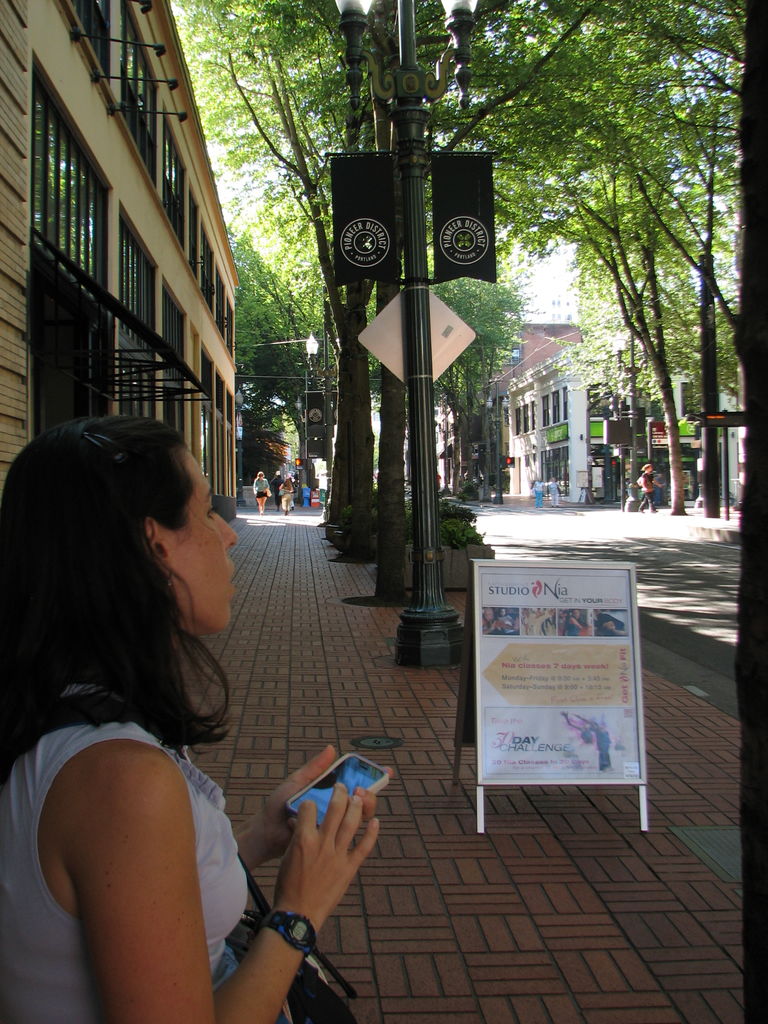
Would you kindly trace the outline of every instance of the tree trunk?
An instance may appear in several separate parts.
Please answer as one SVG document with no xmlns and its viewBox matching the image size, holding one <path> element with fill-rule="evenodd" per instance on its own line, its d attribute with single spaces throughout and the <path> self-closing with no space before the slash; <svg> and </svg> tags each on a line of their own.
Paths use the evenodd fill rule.
<svg viewBox="0 0 768 1024">
<path fill-rule="evenodd" d="M 351 536 L 348 554 L 363 561 L 373 558 L 372 522 L 373 436 L 371 425 L 371 408 L 367 353 L 357 339 L 365 324 L 365 301 L 366 289 L 363 284 L 352 284 L 347 287 L 347 303 L 344 323 L 340 336 L 337 436 L 329 517 L 330 523 L 339 523 L 343 509 L 350 505 L 352 509 Z"/>
<path fill-rule="evenodd" d="M 662 398 L 668 443 L 668 449 L 670 472 L 670 497 L 671 515 L 676 516 L 686 515 L 684 500 L 685 494 L 682 457 L 679 426 L 671 381 L 667 373 L 661 385 Z"/>
<path fill-rule="evenodd" d="M 745 75 L 742 96 L 742 182 L 744 205 L 744 248 L 741 289 L 741 311 L 735 336 L 745 381 L 747 437 L 746 454 L 746 485 L 742 515 L 742 570 L 739 597 L 739 631 L 736 672 L 742 733 L 741 784 L 745 1023 L 763 1022 L 768 1004 L 768 930 L 765 923 L 768 918 L 768 395 L 768 306 L 764 297 L 768 272 L 768 110 L 764 101 L 768 90 L 768 7 L 763 0 L 747 0 Z"/>
</svg>

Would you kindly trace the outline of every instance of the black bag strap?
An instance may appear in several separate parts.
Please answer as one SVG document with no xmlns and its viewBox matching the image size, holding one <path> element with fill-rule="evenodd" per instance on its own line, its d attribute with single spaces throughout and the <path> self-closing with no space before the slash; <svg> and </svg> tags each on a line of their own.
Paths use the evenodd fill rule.
<svg viewBox="0 0 768 1024">
<path fill-rule="evenodd" d="M 46 719 L 44 734 L 74 725 L 87 724 L 97 726 L 111 722 L 133 722 L 147 729 L 146 719 L 138 710 L 132 707 L 122 698 L 105 690 L 94 689 L 73 692 L 69 695 L 60 697 Z"/>
</svg>

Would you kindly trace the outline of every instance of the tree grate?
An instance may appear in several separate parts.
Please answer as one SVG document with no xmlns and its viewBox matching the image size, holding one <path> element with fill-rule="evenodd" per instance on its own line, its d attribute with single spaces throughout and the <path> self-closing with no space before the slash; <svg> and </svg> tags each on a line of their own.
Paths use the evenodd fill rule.
<svg viewBox="0 0 768 1024">
<path fill-rule="evenodd" d="M 740 832 L 739 827 L 690 826 L 688 827 L 671 827 L 670 831 L 677 837 L 725 882 L 741 882 L 741 855 Z"/>
</svg>

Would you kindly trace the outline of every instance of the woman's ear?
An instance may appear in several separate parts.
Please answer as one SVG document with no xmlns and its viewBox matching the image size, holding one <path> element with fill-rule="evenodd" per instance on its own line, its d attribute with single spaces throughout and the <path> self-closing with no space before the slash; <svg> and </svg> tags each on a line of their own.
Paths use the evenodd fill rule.
<svg viewBox="0 0 768 1024">
<path fill-rule="evenodd" d="M 144 522 L 145 532 L 150 549 L 159 562 L 165 564 L 169 561 L 171 552 L 170 535 L 174 532 L 165 527 L 152 517 L 146 517 Z"/>
</svg>

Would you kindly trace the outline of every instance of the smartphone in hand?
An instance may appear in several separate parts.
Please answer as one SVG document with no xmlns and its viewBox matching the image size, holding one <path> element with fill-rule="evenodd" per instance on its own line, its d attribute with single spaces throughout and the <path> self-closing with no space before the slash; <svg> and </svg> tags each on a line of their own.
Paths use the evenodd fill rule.
<svg viewBox="0 0 768 1024">
<path fill-rule="evenodd" d="M 386 786 L 389 780 L 389 774 L 386 769 L 359 755 L 349 752 L 336 760 L 323 775 L 289 799 L 286 805 L 289 814 L 295 815 L 300 805 L 307 800 L 311 800 L 317 805 L 317 825 L 321 823 L 326 813 L 336 782 L 343 783 L 351 796 L 358 787 L 373 792 L 378 792 Z"/>
</svg>

